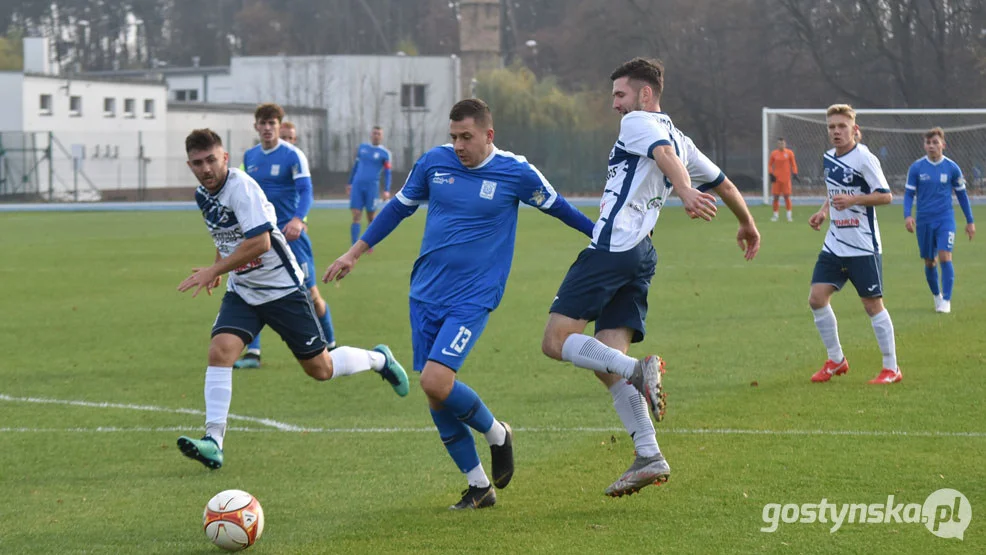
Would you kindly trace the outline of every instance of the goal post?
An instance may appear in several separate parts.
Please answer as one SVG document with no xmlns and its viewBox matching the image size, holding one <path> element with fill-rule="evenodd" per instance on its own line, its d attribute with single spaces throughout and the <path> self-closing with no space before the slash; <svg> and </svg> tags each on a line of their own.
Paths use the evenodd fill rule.
<svg viewBox="0 0 986 555">
<path fill-rule="evenodd" d="M 862 134 L 862 141 L 880 160 L 885 174 L 893 192 L 902 195 L 908 169 L 913 162 L 924 155 L 923 134 L 933 127 L 941 127 L 945 133 L 946 144 L 945 155 L 954 160 L 964 172 L 971 196 L 982 195 L 986 186 L 986 109 L 856 109 L 856 118 Z M 784 138 L 788 148 L 794 151 L 799 171 L 800 183 L 796 180 L 792 186 L 792 197 L 802 203 L 823 198 L 825 194 L 824 178 L 822 174 L 822 155 L 830 147 L 827 137 L 825 109 L 777 109 L 764 107 L 762 111 L 762 170 L 764 203 L 770 203 L 772 199 L 769 175 L 769 155 L 775 149 L 777 138 Z"/>
</svg>

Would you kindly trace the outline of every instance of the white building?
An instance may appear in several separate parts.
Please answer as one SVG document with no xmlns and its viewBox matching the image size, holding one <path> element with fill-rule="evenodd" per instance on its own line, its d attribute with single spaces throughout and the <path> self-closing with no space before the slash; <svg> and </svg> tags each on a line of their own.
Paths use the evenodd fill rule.
<svg viewBox="0 0 986 555">
<path fill-rule="evenodd" d="M 143 183 L 145 166 L 138 162 L 143 157 L 163 156 L 165 152 L 167 88 L 163 81 L 104 79 L 96 78 L 76 79 L 59 76 L 17 72 L 0 72 L 0 98 L 6 109 L 0 112 L 0 137 L 4 153 L 0 160 L 0 194 L 52 193 L 53 198 L 75 198 L 76 190 L 80 192 L 80 198 L 93 199 L 96 189 L 117 188 L 136 188 Z"/>
<path fill-rule="evenodd" d="M 94 73 L 100 76 L 147 77 L 166 80 L 172 101 L 258 104 L 267 102 L 326 110 L 324 155 L 328 171 L 347 172 L 358 144 L 367 140 L 371 126 L 381 125 L 385 132 L 385 144 L 394 155 L 394 164 L 397 169 L 409 170 L 415 159 L 430 147 L 446 142 L 449 110 L 460 98 L 460 61 L 456 56 L 281 56 L 233 57 L 229 67 L 162 68 Z"/>
<path fill-rule="evenodd" d="M 230 72 L 234 102 L 276 102 L 282 104 L 323 108 L 327 116 L 327 152 L 329 169 L 347 172 L 358 144 L 367 140 L 371 126 L 380 125 L 385 129 L 385 144 L 393 154 L 395 167 L 406 171 L 425 150 L 447 141 L 449 109 L 460 99 L 459 82 L 459 59 L 454 57 L 400 56 L 310 56 L 296 57 L 275 56 L 271 57 L 233 57 Z"/>
</svg>

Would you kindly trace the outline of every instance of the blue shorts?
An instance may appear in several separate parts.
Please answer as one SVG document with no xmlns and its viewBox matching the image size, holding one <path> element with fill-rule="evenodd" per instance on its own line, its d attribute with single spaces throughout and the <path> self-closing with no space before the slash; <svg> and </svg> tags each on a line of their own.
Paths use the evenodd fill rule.
<svg viewBox="0 0 986 555">
<path fill-rule="evenodd" d="M 642 342 L 646 332 L 645 321 L 648 308 L 647 300 L 650 283 L 656 271 L 657 255 L 649 236 L 632 249 L 622 252 L 613 252 L 587 248 L 582 251 L 567 273 L 548 312 L 556 313 L 575 319 L 594 321 L 596 333 L 608 329 L 630 328 L 634 331 L 632 342 Z"/>
<path fill-rule="evenodd" d="M 306 289 L 310 289 L 316 285 L 316 270 L 310 240 L 306 233 L 302 232 L 301 236 L 297 239 L 288 243 L 304 275 L 304 284 Z"/>
<path fill-rule="evenodd" d="M 933 221 L 927 223 L 919 221 L 916 226 L 916 233 L 921 259 L 932 260 L 936 258 L 939 251 L 944 251 L 953 252 L 956 228 L 954 219 L 949 220 Z"/>
<path fill-rule="evenodd" d="M 849 257 L 840 257 L 828 252 L 822 251 L 819 256 L 812 275 L 812 284 L 820 283 L 833 285 L 840 291 L 848 279 L 852 282 L 860 298 L 874 298 L 883 296 L 882 285 L 882 258 L 881 254 Z"/>
<path fill-rule="evenodd" d="M 350 209 L 364 210 L 368 212 L 375 212 L 379 193 L 377 184 L 366 185 L 352 184 L 350 196 Z"/>
<path fill-rule="evenodd" d="M 240 337 L 245 344 L 249 344 L 265 325 L 270 326 L 286 343 L 296 358 L 300 360 L 307 360 L 319 355 L 325 349 L 327 344 L 318 318 L 307 291 L 296 290 L 284 297 L 256 306 L 248 304 L 238 294 L 227 291 L 223 297 L 220 309 L 212 330 L 212 336 L 222 333 L 229 333 Z"/>
<path fill-rule="evenodd" d="M 433 360 L 457 372 L 482 333 L 489 318 L 490 310 L 477 305 L 460 305 L 453 307 L 446 307 L 422 302 L 410 299 L 410 320 L 412 335 L 413 358 L 414 370 L 420 372 L 428 361 Z"/>
</svg>

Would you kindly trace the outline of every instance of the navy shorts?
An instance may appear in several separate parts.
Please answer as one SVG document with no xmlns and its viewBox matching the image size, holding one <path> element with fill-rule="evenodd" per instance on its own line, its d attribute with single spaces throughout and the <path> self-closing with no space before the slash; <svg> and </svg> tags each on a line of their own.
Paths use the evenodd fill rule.
<svg viewBox="0 0 986 555">
<path fill-rule="evenodd" d="M 318 318 L 307 292 L 299 289 L 292 292 L 284 297 L 256 306 L 248 304 L 236 293 L 227 291 L 223 298 L 220 309 L 212 330 L 212 336 L 222 333 L 230 333 L 239 337 L 248 345 L 265 325 L 271 327 L 284 341 L 298 360 L 306 360 L 316 357 L 325 349 L 327 344 Z"/>
<path fill-rule="evenodd" d="M 352 184 L 350 196 L 350 209 L 364 210 L 368 212 L 375 212 L 378 195 L 378 185 L 374 183 L 370 185 L 364 185 Z"/>
<path fill-rule="evenodd" d="M 953 252 L 956 228 L 954 219 L 946 220 L 926 222 L 919 221 L 916 226 L 916 234 L 921 258 L 928 260 L 936 259 L 939 251 L 944 251 Z"/>
<path fill-rule="evenodd" d="M 882 258 L 881 254 L 849 257 L 840 257 L 828 252 L 822 251 L 819 256 L 812 275 L 812 284 L 821 283 L 834 285 L 840 291 L 848 279 L 852 282 L 861 298 L 883 297 L 882 282 Z"/>
<path fill-rule="evenodd" d="M 476 305 L 458 305 L 451 308 L 422 302 L 411 299 L 409 310 L 412 339 L 414 371 L 421 372 L 428 360 L 433 360 L 457 372 L 484 330 L 490 315 L 490 309 Z"/>
<path fill-rule="evenodd" d="M 306 233 L 303 231 L 299 238 L 288 243 L 304 275 L 304 284 L 306 289 L 310 289 L 316 285 L 316 278 L 315 274 L 316 270 L 310 240 Z"/>
<path fill-rule="evenodd" d="M 613 252 L 587 248 L 582 251 L 567 273 L 548 312 L 556 313 L 575 319 L 594 321 L 596 332 L 608 329 L 630 328 L 634 331 L 632 342 L 642 341 L 646 333 L 645 322 L 648 306 L 647 298 L 650 284 L 656 269 L 657 255 L 650 238 L 646 238 L 633 248 L 623 252 Z"/>
</svg>

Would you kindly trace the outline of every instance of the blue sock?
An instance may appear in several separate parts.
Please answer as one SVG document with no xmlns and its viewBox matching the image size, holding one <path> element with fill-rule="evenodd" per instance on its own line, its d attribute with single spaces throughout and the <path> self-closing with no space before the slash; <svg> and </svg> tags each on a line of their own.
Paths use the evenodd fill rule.
<svg viewBox="0 0 986 555">
<path fill-rule="evenodd" d="M 954 272 L 953 263 L 949 261 L 940 263 L 941 267 L 942 295 L 944 300 L 950 300 L 951 298 L 955 279 Z"/>
<path fill-rule="evenodd" d="M 258 332 L 254 338 L 247 346 L 247 351 L 253 350 L 259 353 L 261 348 L 260 340 L 261 334 Z"/>
<path fill-rule="evenodd" d="M 449 395 L 443 402 L 444 407 L 450 411 L 461 421 L 480 432 L 485 433 L 490 430 L 494 422 L 494 417 L 475 391 L 465 384 L 456 380 Z"/>
<path fill-rule="evenodd" d="M 361 225 L 358 223 L 351 223 L 351 244 L 355 244 L 359 240 L 361 228 Z"/>
<path fill-rule="evenodd" d="M 330 345 L 335 342 L 334 330 L 333 328 L 330 309 L 327 303 L 325 303 L 325 314 L 319 318 L 327 343 Z"/>
<path fill-rule="evenodd" d="M 936 296 L 940 294 L 939 285 L 939 279 L 938 275 L 937 266 L 929 267 L 925 266 L 925 271 L 927 282 L 930 288 L 932 293 Z"/>
<path fill-rule="evenodd" d="M 447 451 L 462 473 L 466 473 L 480 465 L 480 460 L 472 433 L 468 426 L 454 415 L 450 409 L 444 408 L 438 411 L 431 409 L 431 416 L 440 434 L 441 439 Z"/>
</svg>

